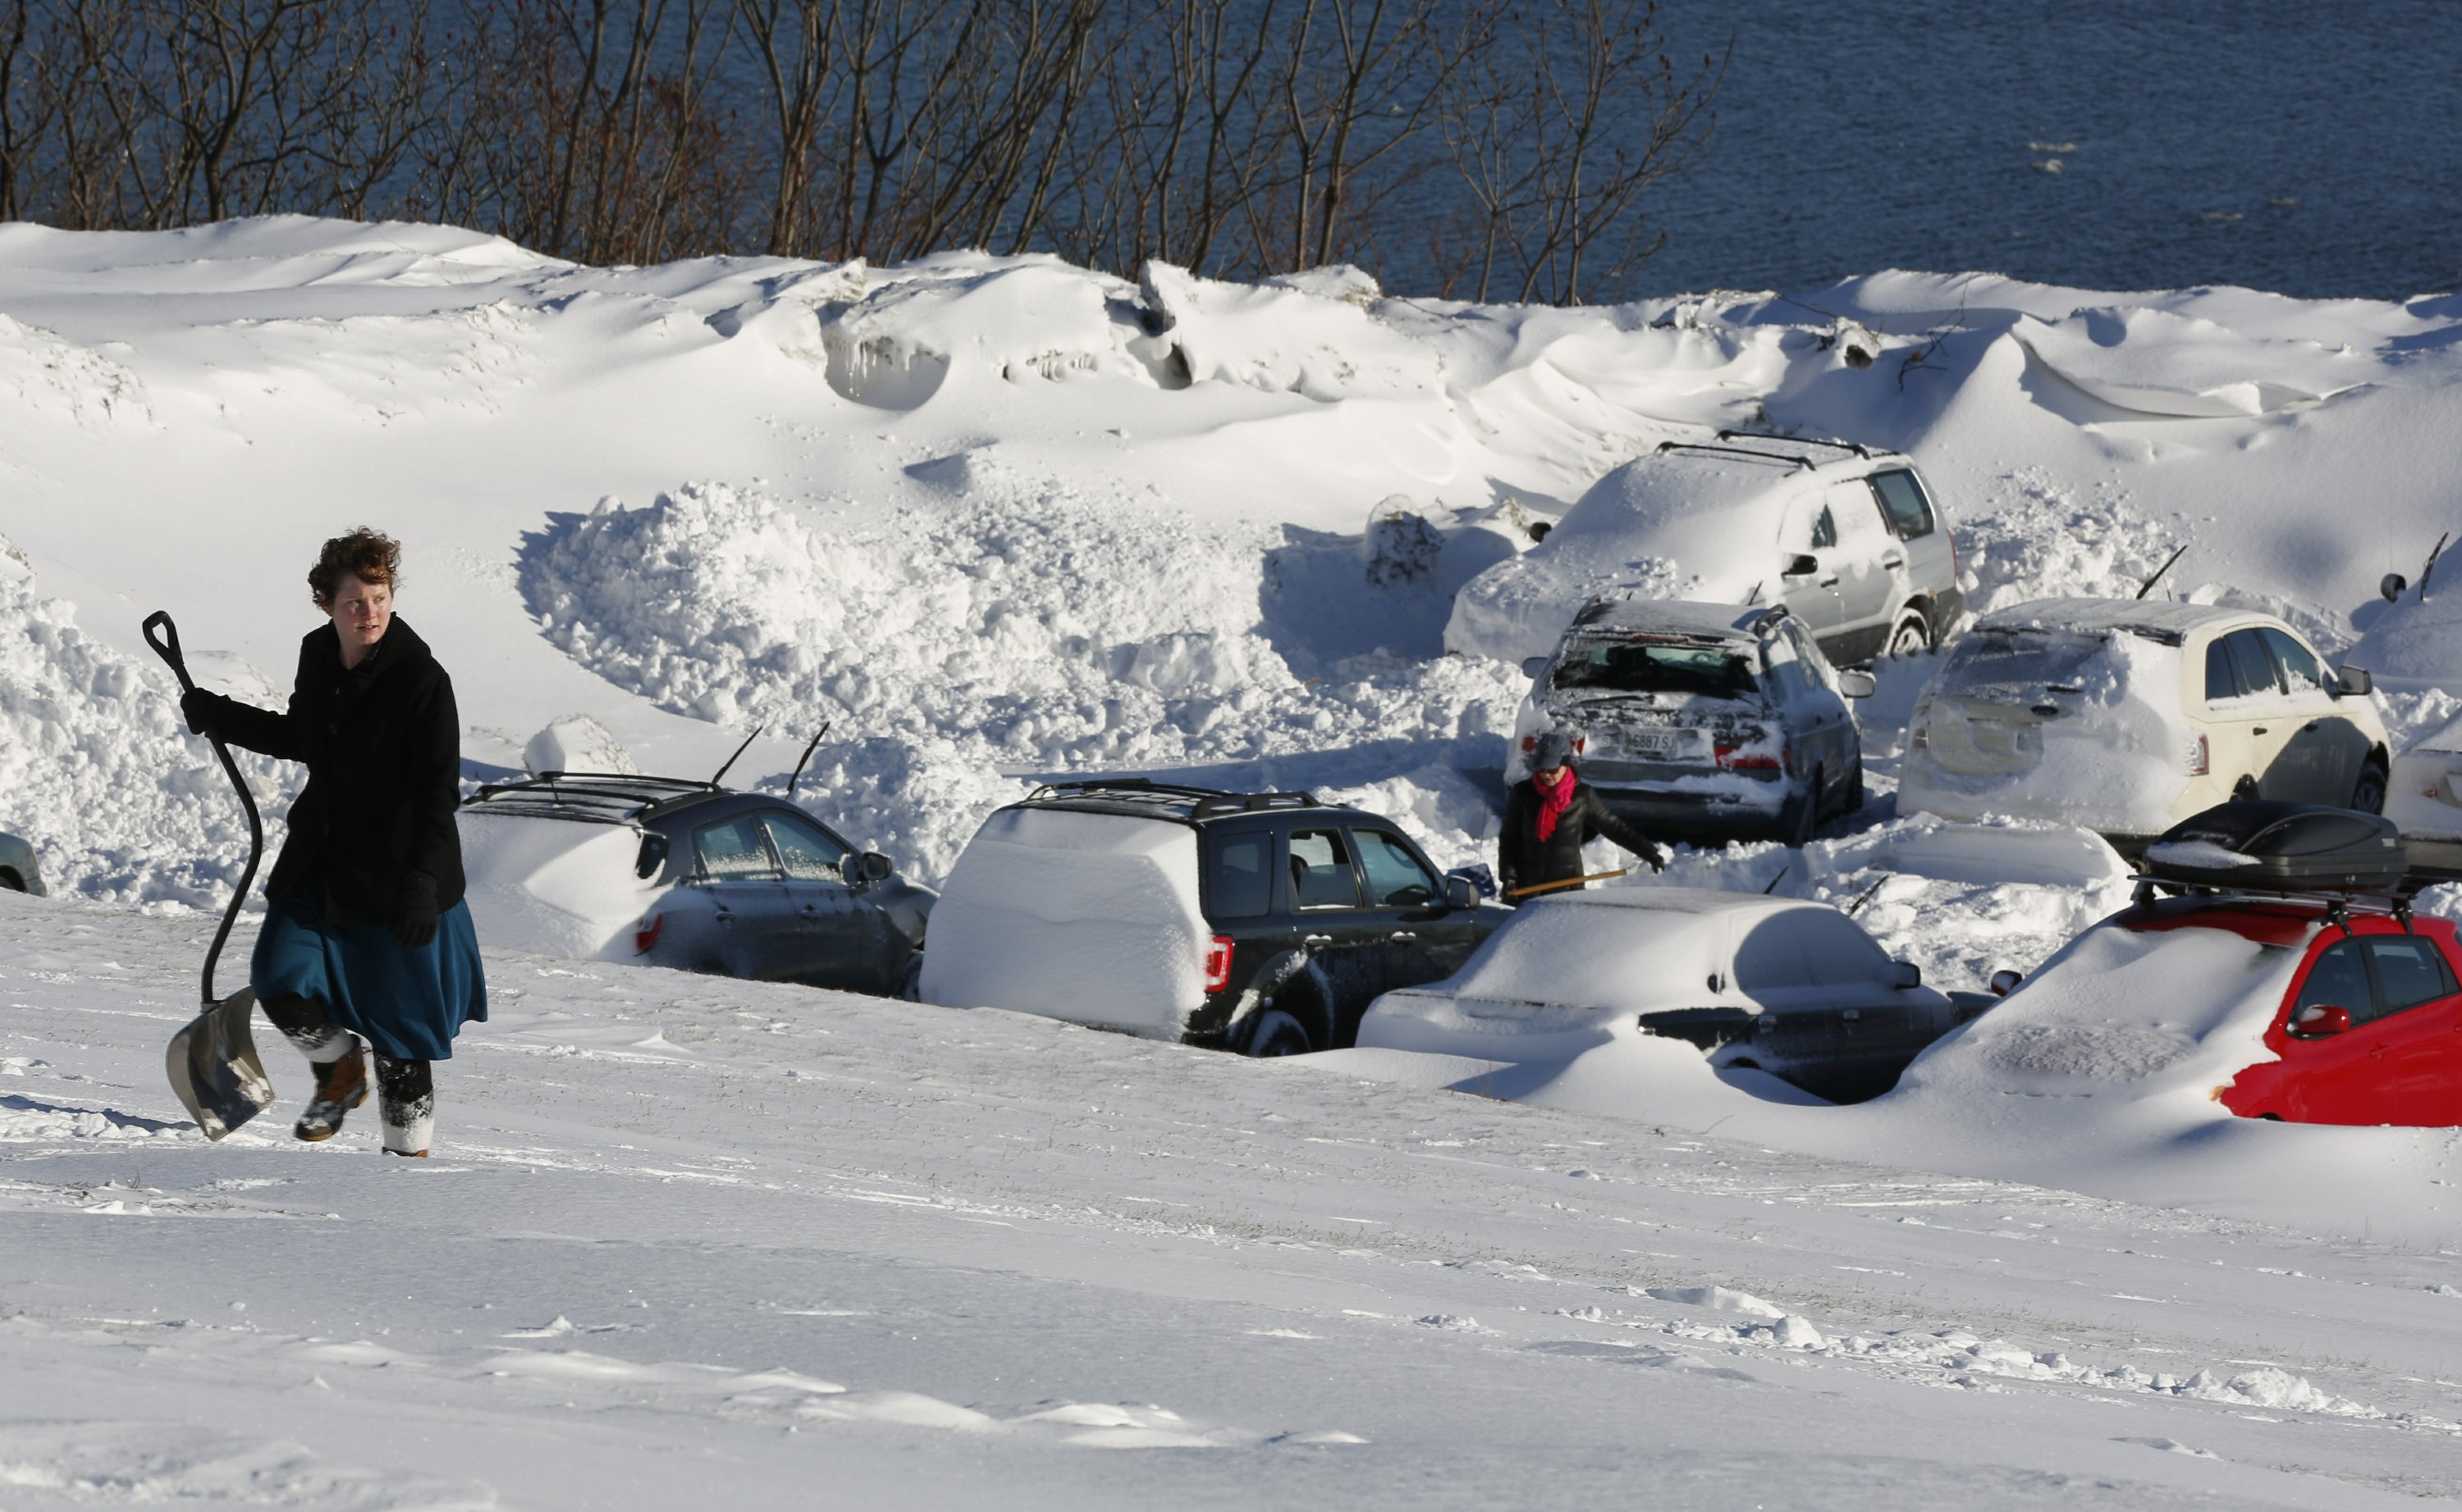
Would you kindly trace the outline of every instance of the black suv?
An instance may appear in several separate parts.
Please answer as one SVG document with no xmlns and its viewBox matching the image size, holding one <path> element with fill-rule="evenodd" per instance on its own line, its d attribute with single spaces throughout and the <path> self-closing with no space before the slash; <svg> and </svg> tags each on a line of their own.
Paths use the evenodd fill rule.
<svg viewBox="0 0 2462 1512">
<path fill-rule="evenodd" d="M 1122 777 L 1050 784 L 991 816 L 955 866 L 937 905 L 920 980 L 923 1000 L 952 1006 L 1006 1008 L 1261 1056 L 1351 1046 L 1364 1010 L 1382 991 L 1450 976 L 1508 912 L 1479 905 L 1479 886 L 1468 871 L 1443 876 L 1390 820 L 1299 793 L 1234 793 Z"/>
</svg>

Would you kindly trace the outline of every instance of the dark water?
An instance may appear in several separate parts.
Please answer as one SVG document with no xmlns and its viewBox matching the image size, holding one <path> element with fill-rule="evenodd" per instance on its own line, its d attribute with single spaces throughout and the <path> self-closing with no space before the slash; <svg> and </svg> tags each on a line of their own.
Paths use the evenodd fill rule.
<svg viewBox="0 0 2462 1512">
<path fill-rule="evenodd" d="M 1699 169 L 1661 186 L 1652 205 L 1670 241 L 1635 280 L 1636 292 L 1766 287 L 1800 290 L 1878 268 L 1982 269 L 2076 287 L 2124 289 L 2236 284 L 2299 295 L 2396 298 L 2462 287 L 2462 0 L 2173 0 L 2170 3 L 1908 0 L 1666 0 L 1661 9 L 1676 61 L 1736 38 L 1713 148 Z"/>
</svg>

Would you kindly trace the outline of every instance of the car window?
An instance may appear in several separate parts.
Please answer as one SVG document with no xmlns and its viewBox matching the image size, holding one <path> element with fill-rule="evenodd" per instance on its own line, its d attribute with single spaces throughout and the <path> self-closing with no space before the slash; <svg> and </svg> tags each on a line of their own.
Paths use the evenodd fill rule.
<svg viewBox="0 0 2462 1512">
<path fill-rule="evenodd" d="M 1836 521 L 1830 508 L 1825 505 L 1814 521 L 1811 543 L 1811 549 L 1816 550 L 1831 548 L 1836 546 L 1838 539 Z"/>
<path fill-rule="evenodd" d="M 835 840 L 814 823 L 793 815 L 772 810 L 762 815 L 788 878 L 798 880 L 840 881 L 839 862 L 851 848 Z"/>
<path fill-rule="evenodd" d="M 1436 881 L 1400 841 L 1384 832 L 1363 828 L 1351 830 L 1366 878 L 1370 906 L 1425 907 L 1439 896 Z"/>
<path fill-rule="evenodd" d="M 1359 889 L 1346 842 L 1340 831 L 1294 831 L 1289 840 L 1290 869 L 1295 905 L 1304 908 L 1360 906 Z"/>
<path fill-rule="evenodd" d="M 2206 681 L 2205 697 L 2210 702 L 2241 696 L 2246 691 L 2240 680 L 2237 665 L 2225 639 L 2219 637 L 2208 645 L 2206 654 Z"/>
<path fill-rule="evenodd" d="M 695 829 L 693 838 L 701 873 L 719 880 L 776 879 L 779 874 L 754 816 L 744 815 Z"/>
<path fill-rule="evenodd" d="M 2239 672 L 2239 680 L 2244 693 L 2278 692 L 2281 690 L 2279 673 L 2257 631 L 2252 628 L 2230 632 L 2225 640 Z"/>
<path fill-rule="evenodd" d="M 1959 638 L 1938 676 L 1945 692 L 1988 697 L 1998 695 L 2032 703 L 2045 688 L 2081 686 L 2097 660 L 2107 653 L 2107 640 L 2098 633 L 2026 627 L 1992 628 L 1975 629 Z"/>
<path fill-rule="evenodd" d="M 1270 912 L 1273 836 L 1261 832 L 1214 837 L 1208 879 L 1208 910 L 1217 920 L 1261 917 Z"/>
<path fill-rule="evenodd" d="M 1839 537 L 1842 541 L 1877 553 L 1886 547 L 1891 530 L 1881 508 L 1865 483 L 1858 481 L 1832 486 L 1825 495 Z"/>
<path fill-rule="evenodd" d="M 1935 521 L 1930 505 L 1914 475 L 1904 470 L 1876 474 L 1869 481 L 1897 535 L 1902 539 L 1911 541 L 1930 534 L 1935 529 Z"/>
<path fill-rule="evenodd" d="M 1551 687 L 1633 692 L 1706 693 L 1715 696 L 1747 695 L 1756 688 L 1749 653 L 1735 647 L 1695 645 L 1676 640 L 1653 641 L 1636 638 L 1584 637 L 1566 647 L 1551 680 Z"/>
<path fill-rule="evenodd" d="M 2309 1007 L 2333 1006 L 2344 1009 L 2355 1025 L 2374 1017 L 2374 997 L 2368 980 L 2360 940 L 2343 939 L 2317 956 L 2294 1004 L 2293 1018 Z"/>
<path fill-rule="evenodd" d="M 1807 987 L 1815 984 L 1809 964 L 1788 915 L 1778 915 L 1758 920 L 1738 943 L 1735 959 L 1737 990 L 1749 994 L 1773 990 Z"/>
<path fill-rule="evenodd" d="M 1803 910 L 1781 916 L 1793 927 L 1813 981 L 1823 984 L 1867 984 L 1886 979 L 1891 964 L 1886 952 L 1853 922 L 1842 914 L 1825 910 Z"/>
<path fill-rule="evenodd" d="M 2314 654 L 2288 633 L 2266 626 L 2257 631 L 2282 670 L 2288 689 L 2293 693 L 2323 692 L 2325 688 L 2322 672 Z"/>
<path fill-rule="evenodd" d="M 1792 660 L 1799 665 L 1804 681 L 1812 686 L 1834 688 L 1835 682 L 1832 670 L 1825 657 L 1818 653 L 1814 644 L 1797 622 L 1790 619 L 1781 622 L 1782 634 L 1793 653 Z"/>
<path fill-rule="evenodd" d="M 2375 937 L 2365 942 L 2377 969 L 2387 1013 L 2455 995 L 2458 990 L 2451 967 L 2432 944 L 2425 937 L 2414 936 L 2402 938 Z"/>
</svg>

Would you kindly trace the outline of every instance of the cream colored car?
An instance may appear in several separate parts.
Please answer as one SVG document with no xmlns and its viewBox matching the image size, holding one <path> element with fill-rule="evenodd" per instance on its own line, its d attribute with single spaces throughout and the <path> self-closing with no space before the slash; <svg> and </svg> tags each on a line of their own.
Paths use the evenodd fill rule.
<svg viewBox="0 0 2462 1512">
<path fill-rule="evenodd" d="M 2265 797 L 2383 812 L 2389 766 L 2386 735 L 2364 670 L 2329 671 L 2315 650 L 2276 617 L 2245 608 L 2127 600 L 2057 599 L 2025 604 L 1989 614 L 1961 638 L 1919 700 L 1911 725 L 1899 793 L 1900 813 L 1928 812 L 1961 820 L 1995 816 L 2044 819 L 2096 830 L 2127 851 L 2185 818 L 2235 797 Z"/>
</svg>

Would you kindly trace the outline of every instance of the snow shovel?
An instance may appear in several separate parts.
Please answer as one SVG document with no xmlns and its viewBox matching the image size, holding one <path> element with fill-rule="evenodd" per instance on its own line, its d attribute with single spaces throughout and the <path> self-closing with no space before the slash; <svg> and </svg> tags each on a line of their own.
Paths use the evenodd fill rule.
<svg viewBox="0 0 2462 1512">
<path fill-rule="evenodd" d="M 263 827 L 253 797 L 222 739 L 207 737 L 236 790 L 248 820 L 251 846 L 248 862 L 206 953 L 202 975 L 203 1012 L 172 1037 L 166 1053 L 166 1073 L 176 1095 L 209 1140 L 219 1140 L 274 1102 L 274 1092 L 253 1044 L 250 1022 L 255 1002 L 251 989 L 244 988 L 227 999 L 217 999 L 214 989 L 215 966 L 258 869 L 262 852 Z M 158 610 L 142 623 L 146 643 L 169 665 L 184 692 L 195 687 L 184 667 L 176 628 L 167 612 Z"/>
<path fill-rule="evenodd" d="M 1627 867 L 1506 890 L 1502 897 L 1508 899 L 1517 899 L 1581 885 L 1592 882 L 1609 880 L 1629 875 L 1633 868 Z"/>
</svg>

